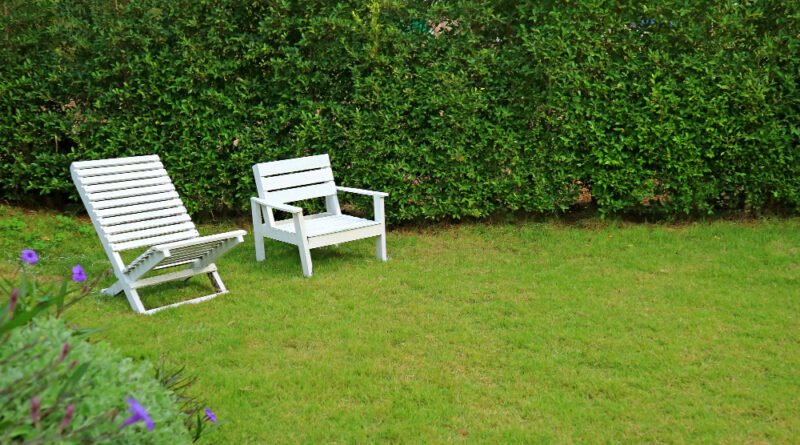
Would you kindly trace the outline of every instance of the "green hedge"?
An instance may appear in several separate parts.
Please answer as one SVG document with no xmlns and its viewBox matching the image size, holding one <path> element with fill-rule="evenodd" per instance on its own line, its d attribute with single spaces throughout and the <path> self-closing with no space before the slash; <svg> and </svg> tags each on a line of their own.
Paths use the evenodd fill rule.
<svg viewBox="0 0 800 445">
<path fill-rule="evenodd" d="M 330 152 L 340 184 L 389 191 L 387 214 L 391 221 L 487 215 L 502 210 L 553 211 L 571 207 L 581 186 L 587 187 L 602 212 L 682 213 L 780 206 L 800 209 L 800 90 L 800 2 L 739 0 L 695 3 L 669 0 L 646 6 L 624 1 L 502 1 L 496 2 L 375 0 L 371 2 L 198 0 L 6 0 L 0 19 L 0 197 L 14 201 L 40 195 L 76 199 L 67 169 L 71 160 L 153 153 L 160 154 L 191 212 L 244 210 L 253 191 L 252 163 L 310 154 Z"/>
</svg>

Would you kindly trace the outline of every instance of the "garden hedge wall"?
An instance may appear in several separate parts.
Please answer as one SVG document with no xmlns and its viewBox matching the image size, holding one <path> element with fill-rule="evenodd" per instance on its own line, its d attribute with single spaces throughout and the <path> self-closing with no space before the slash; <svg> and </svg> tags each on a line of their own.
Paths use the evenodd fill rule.
<svg viewBox="0 0 800 445">
<path fill-rule="evenodd" d="M 19 201 L 42 195 L 58 200 L 76 198 L 67 168 L 72 160 L 155 153 L 161 156 L 191 212 L 243 211 L 255 190 L 251 174 L 252 163 L 310 154 L 330 152 L 339 184 L 388 191 L 387 214 L 391 221 L 485 216 L 503 210 L 556 211 L 571 207 L 583 186 L 602 212 L 687 213 L 780 206 L 800 210 L 800 2 L 782 0 L 693 2 L 666 0 L 649 5 L 619 0 L 470 1 L 104 0 L 5 0 L 0 17 L 0 199 Z"/>
</svg>

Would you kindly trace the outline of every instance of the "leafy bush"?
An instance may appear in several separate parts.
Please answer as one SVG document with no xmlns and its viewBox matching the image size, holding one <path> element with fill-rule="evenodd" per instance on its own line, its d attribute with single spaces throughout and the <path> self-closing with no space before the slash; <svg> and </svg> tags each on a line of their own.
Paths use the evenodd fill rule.
<svg viewBox="0 0 800 445">
<path fill-rule="evenodd" d="M 701 3 L 667 0 L 654 5 L 626 2 L 440 2 L 391 0 L 364 2 L 257 2 L 238 0 L 103 1 L 7 0 L 0 19 L 0 196 L 17 201 L 38 193 L 55 199 L 76 196 L 67 171 L 72 160 L 154 153 L 160 154 L 192 213 L 245 209 L 254 190 L 250 169 L 252 163 L 329 151 L 341 184 L 389 191 L 387 217 L 392 221 L 487 215 L 501 210 L 554 211 L 572 206 L 581 186 L 587 187 L 601 211 L 684 212 L 753 208 L 778 205 L 800 208 L 800 96 L 797 89 L 800 65 L 800 3 L 775 0 Z M 356 200 L 355 204 L 368 212 L 369 202 Z"/>
<path fill-rule="evenodd" d="M 201 411 L 198 398 L 187 396 L 187 389 L 193 382 L 180 371 L 175 373 L 166 372 L 163 365 L 155 372 L 148 363 L 134 363 L 131 359 L 121 357 L 104 342 L 89 343 L 84 338 L 98 329 L 69 328 L 60 317 L 64 310 L 90 293 L 99 282 L 101 276 L 76 291 L 70 289 L 67 278 L 58 288 L 30 278 L 28 269 L 40 260 L 34 250 L 22 250 L 19 269 L 10 280 L 4 278 L 0 290 L 9 295 L 9 300 L 0 307 L 0 365 L 4 371 L 0 375 L 0 443 L 189 443 L 212 431 L 225 421 L 218 423 L 213 413 L 207 409 Z M 83 283 L 88 279 L 80 264 L 72 268 L 72 282 Z"/>
<path fill-rule="evenodd" d="M 14 330 L 0 349 L 0 360 L 3 364 L 3 372 L 0 376 L 0 413 L 2 442 L 42 440 L 47 443 L 84 443 L 89 440 L 93 443 L 136 444 L 191 443 L 188 433 L 169 393 L 154 380 L 150 366 L 120 356 L 104 342 L 90 344 L 77 335 L 60 319 L 45 317 L 36 319 L 31 325 Z M 156 427 L 150 432 L 142 422 L 120 428 L 129 414 L 125 398 L 132 398 L 145 406 Z M 67 353 L 61 358 L 65 345 L 69 345 Z"/>
</svg>

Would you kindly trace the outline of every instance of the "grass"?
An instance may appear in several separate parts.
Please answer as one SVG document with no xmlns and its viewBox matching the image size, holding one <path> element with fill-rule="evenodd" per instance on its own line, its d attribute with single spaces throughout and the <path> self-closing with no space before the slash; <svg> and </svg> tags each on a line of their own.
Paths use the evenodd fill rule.
<svg viewBox="0 0 800 445">
<path fill-rule="evenodd" d="M 552 442 L 797 443 L 800 439 L 800 231 L 800 218 L 750 221 L 718 221 L 682 225 L 638 224 L 588 219 L 569 224 L 559 221 L 523 221 L 506 224 L 470 224 L 394 230 L 388 236 L 389 263 L 374 260 L 374 242 L 367 240 L 313 251 L 314 277 L 304 280 L 295 248 L 268 241 L 268 261 L 255 263 L 251 236 L 217 263 L 231 293 L 203 303 L 163 311 L 152 316 L 134 315 L 123 297 L 92 296 L 69 311 L 70 322 L 89 327 L 105 326 L 103 337 L 127 356 L 187 367 L 200 378 L 195 389 L 227 423 L 210 438 L 213 443 L 420 442 Z M 6 272 L 14 268 L 21 248 L 34 248 L 40 252 L 39 273 L 46 276 L 69 276 L 69 268 L 79 261 L 92 277 L 109 267 L 97 238 L 87 220 L 4 206 L 0 211 L 0 232 Z M 146 306 L 151 307 L 210 292 L 207 282 L 196 277 L 186 285 L 168 285 L 141 292 Z M 233 221 L 200 227 L 204 234 L 238 227 Z"/>
</svg>

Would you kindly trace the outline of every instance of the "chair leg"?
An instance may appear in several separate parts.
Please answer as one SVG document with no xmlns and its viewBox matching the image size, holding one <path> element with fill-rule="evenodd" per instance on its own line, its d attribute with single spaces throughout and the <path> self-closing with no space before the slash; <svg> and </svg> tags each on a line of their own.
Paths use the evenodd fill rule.
<svg viewBox="0 0 800 445">
<path fill-rule="evenodd" d="M 256 257 L 256 261 L 261 261 L 265 260 L 265 255 L 263 225 L 261 221 L 262 216 L 261 213 L 261 209 L 254 205 L 252 208 L 253 230 L 253 234 L 255 246 Z"/>
<path fill-rule="evenodd" d="M 102 290 L 101 292 L 109 296 L 114 296 L 124 291 L 124 282 L 121 280 L 117 280 L 113 285 L 108 288 Z"/>
<path fill-rule="evenodd" d="M 138 313 L 145 313 L 146 311 L 142 303 L 139 295 L 136 289 L 133 289 L 126 285 L 124 291 L 130 305 L 133 310 Z"/>
<path fill-rule="evenodd" d="M 257 262 L 265 260 L 265 255 L 264 238 L 261 234 L 254 231 L 255 248 L 256 258 Z"/>
<path fill-rule="evenodd" d="M 308 278 L 312 276 L 312 263 L 310 254 L 310 250 L 306 247 L 301 245 L 302 246 L 298 246 L 303 272 L 304 276 Z"/>
<path fill-rule="evenodd" d="M 386 245 L 386 237 L 385 232 L 377 238 L 376 241 L 376 255 L 379 260 L 386 261 L 388 260 Z"/>
<path fill-rule="evenodd" d="M 228 292 L 218 273 L 216 271 L 207 274 L 214 288 L 217 293 Z"/>
</svg>

